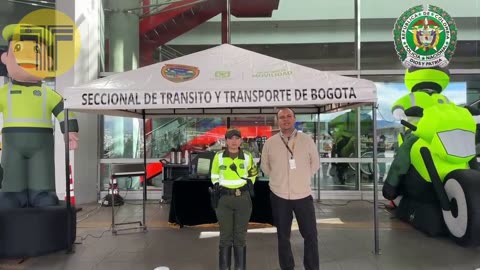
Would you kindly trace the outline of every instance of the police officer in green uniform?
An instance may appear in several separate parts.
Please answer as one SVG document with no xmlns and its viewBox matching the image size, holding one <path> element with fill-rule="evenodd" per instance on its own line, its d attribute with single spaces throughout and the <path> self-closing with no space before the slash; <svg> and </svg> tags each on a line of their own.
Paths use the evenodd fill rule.
<svg viewBox="0 0 480 270">
<path fill-rule="evenodd" d="M 231 129 L 226 132 L 225 137 L 227 146 L 225 150 L 217 153 L 214 158 L 212 165 L 211 176 L 211 180 L 218 190 L 221 195 L 216 209 L 215 209 L 220 228 L 219 259 L 219 270 L 225 270 L 230 269 L 231 261 L 232 245 L 234 252 L 235 270 L 242 270 L 246 269 L 246 235 L 248 224 L 252 210 L 252 203 L 248 185 L 250 180 L 252 185 L 257 175 L 257 170 L 251 154 L 240 149 L 241 141 L 241 134 L 239 130 Z"/>
<path fill-rule="evenodd" d="M 0 208 L 41 207 L 56 205 L 58 201 L 55 191 L 54 143 L 52 113 L 59 121 L 62 133 L 64 131 L 64 105 L 62 96 L 41 82 L 48 75 L 47 63 L 52 61 L 47 51 L 47 47 L 52 44 L 51 33 L 44 29 L 46 35 L 29 35 L 34 29 L 29 32 L 29 25 L 8 25 L 3 31 L 3 38 L 8 41 L 8 51 L 1 55 L 2 63 L 6 65 L 9 79 L 7 84 L 0 88 L 0 110 L 3 114 L 3 150 L 1 163 L 4 170 L 3 180 L 0 193 Z M 78 124 L 73 114 L 69 114 L 69 139 L 70 149 L 76 149 L 78 138 Z M 50 61 L 41 62 L 41 59 L 50 59 Z M 19 31 L 23 31 L 21 36 Z"/>
</svg>

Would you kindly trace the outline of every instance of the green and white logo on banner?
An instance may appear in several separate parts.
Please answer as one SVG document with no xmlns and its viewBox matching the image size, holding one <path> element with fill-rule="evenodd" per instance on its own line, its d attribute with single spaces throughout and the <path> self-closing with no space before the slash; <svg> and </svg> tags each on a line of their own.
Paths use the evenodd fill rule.
<svg viewBox="0 0 480 270">
<path fill-rule="evenodd" d="M 393 31 L 395 48 L 404 66 L 409 67 L 433 67 L 438 66 L 443 67 L 447 66 L 454 53 L 457 42 L 457 30 L 456 25 L 453 19 L 447 12 L 440 8 L 432 5 L 418 5 L 404 12 L 396 21 Z"/>
</svg>

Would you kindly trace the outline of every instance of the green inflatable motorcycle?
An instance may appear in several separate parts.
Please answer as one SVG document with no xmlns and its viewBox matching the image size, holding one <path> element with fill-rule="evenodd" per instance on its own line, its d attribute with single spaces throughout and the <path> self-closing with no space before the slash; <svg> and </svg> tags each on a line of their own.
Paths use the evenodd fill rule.
<svg viewBox="0 0 480 270">
<path fill-rule="evenodd" d="M 383 189 L 384 197 L 391 200 L 401 198 L 396 213 L 400 219 L 410 223 L 418 229 L 431 235 L 438 235 L 448 232 L 458 244 L 465 246 L 476 245 L 480 244 L 480 173 L 475 154 L 475 141 L 476 123 L 468 110 L 451 103 L 441 103 L 423 109 L 423 115 L 415 125 L 404 120 L 400 121 L 404 126 L 412 130 L 411 134 L 405 137 L 405 144 L 412 146 L 403 148 L 403 151 L 409 151 L 409 166 L 402 172 L 397 172 L 400 177 L 388 177 Z M 394 161 L 391 169 L 396 170 Z"/>
</svg>

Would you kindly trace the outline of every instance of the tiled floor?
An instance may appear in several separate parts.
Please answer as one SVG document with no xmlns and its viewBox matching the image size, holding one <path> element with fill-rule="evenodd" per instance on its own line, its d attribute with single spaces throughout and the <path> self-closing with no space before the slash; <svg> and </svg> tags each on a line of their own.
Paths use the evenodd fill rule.
<svg viewBox="0 0 480 270">
<path fill-rule="evenodd" d="M 111 221 L 111 209 L 105 207 L 99 208 L 95 205 L 84 205 L 82 211 L 78 213 L 78 224 L 77 241 L 74 254 L 57 253 L 45 256 L 23 260 L 0 260 L 0 269 L 38 269 L 53 270 L 66 269 L 71 270 L 106 269 L 110 270 L 137 269 L 152 270 L 160 266 L 166 266 L 171 270 L 186 270 L 217 269 L 217 254 L 218 228 L 214 225 L 180 228 L 167 224 L 169 206 L 152 201 L 147 206 L 147 233 L 134 230 L 121 232 L 114 236 L 109 229 Z M 374 254 L 373 203 L 364 201 L 323 201 L 316 204 L 319 234 L 321 269 L 384 269 L 388 270 L 439 269 L 459 269 L 471 270 L 480 268 L 480 248 L 467 248 L 459 247 L 447 238 L 430 238 L 395 219 L 383 208 L 379 210 L 380 224 L 379 238 L 380 254 Z M 275 227 L 252 224 L 248 235 L 247 266 L 248 270 L 262 270 L 279 269 L 277 261 Z M 127 204 L 119 208 L 116 222 L 141 220 L 142 212 L 140 205 Z M 292 246 L 298 270 L 302 269 L 303 241 L 294 223 L 292 237 Z"/>
</svg>

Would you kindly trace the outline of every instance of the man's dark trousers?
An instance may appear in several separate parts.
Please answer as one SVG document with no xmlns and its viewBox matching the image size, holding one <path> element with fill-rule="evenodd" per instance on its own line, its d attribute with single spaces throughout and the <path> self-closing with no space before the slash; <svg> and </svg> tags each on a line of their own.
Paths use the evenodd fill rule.
<svg viewBox="0 0 480 270">
<path fill-rule="evenodd" d="M 291 227 L 294 213 L 297 220 L 300 232 L 304 240 L 304 266 L 306 270 L 319 270 L 319 258 L 317 234 L 315 211 L 312 196 L 296 200 L 287 200 L 279 197 L 272 192 L 271 191 L 270 195 L 274 224 L 277 228 L 278 248 L 278 253 L 281 270 L 294 270 L 295 264 L 290 243 Z"/>
</svg>

